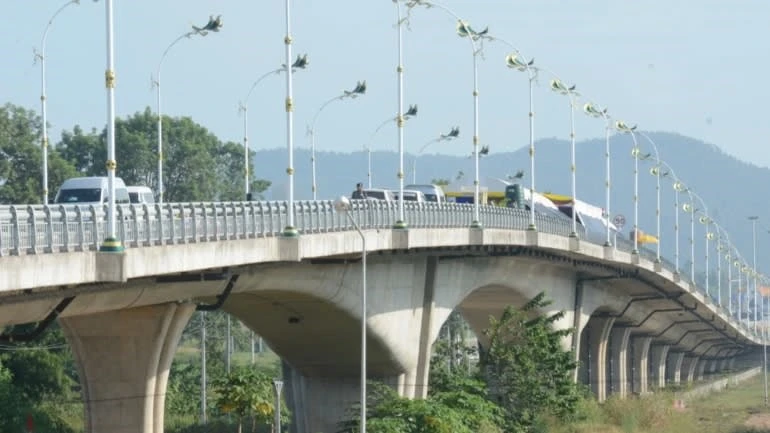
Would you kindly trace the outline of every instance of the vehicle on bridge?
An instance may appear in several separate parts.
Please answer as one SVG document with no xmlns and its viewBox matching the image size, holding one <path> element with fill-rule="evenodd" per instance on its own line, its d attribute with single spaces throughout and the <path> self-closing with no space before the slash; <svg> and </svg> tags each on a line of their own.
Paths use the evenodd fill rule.
<svg viewBox="0 0 770 433">
<path fill-rule="evenodd" d="M 426 184 L 422 185 L 416 184 L 410 184 L 403 187 L 407 190 L 419 191 L 423 193 L 427 202 L 435 202 L 442 203 L 446 202 L 446 198 L 444 190 L 440 186 L 432 184 Z"/>
<path fill-rule="evenodd" d="M 145 186 L 127 186 L 127 190 L 129 195 L 130 203 L 139 204 L 153 204 L 155 203 L 153 191 L 149 187 Z"/>
<path fill-rule="evenodd" d="M 107 202 L 109 197 L 108 182 L 108 177 L 81 177 L 66 179 L 57 192 L 54 203 L 58 204 L 91 205 L 100 205 Z M 126 204 L 130 203 L 129 194 L 124 182 L 121 178 L 116 177 L 114 180 L 115 184 L 115 202 L 118 204 Z"/>
</svg>

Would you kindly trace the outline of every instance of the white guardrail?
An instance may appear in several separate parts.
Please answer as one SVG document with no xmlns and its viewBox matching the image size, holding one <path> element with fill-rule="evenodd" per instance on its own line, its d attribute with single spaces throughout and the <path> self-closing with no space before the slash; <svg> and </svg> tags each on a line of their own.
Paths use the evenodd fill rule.
<svg viewBox="0 0 770 433">
<path fill-rule="evenodd" d="M 116 234 L 127 249 L 164 244 L 218 241 L 273 236 L 280 235 L 287 224 L 287 201 L 253 201 L 248 202 L 174 203 L 147 205 L 116 205 Z M 0 206 L 0 256 L 98 250 L 106 230 L 107 206 L 29 205 L 25 206 Z M 409 226 L 415 228 L 459 228 L 470 226 L 473 214 L 473 206 L 469 204 L 405 203 L 405 218 Z M 301 233 L 317 233 L 343 231 L 354 229 L 346 217 L 335 211 L 333 201 L 297 201 L 295 205 L 295 228 Z M 366 200 L 353 200 L 351 212 L 363 230 L 391 228 L 396 222 L 398 213 L 397 202 Z M 480 214 L 482 227 L 517 230 L 524 230 L 529 226 L 530 211 L 482 205 Z M 542 232 L 567 236 L 570 231 L 570 219 L 536 214 L 537 229 Z M 585 233 L 580 226 L 581 239 Z"/>
</svg>

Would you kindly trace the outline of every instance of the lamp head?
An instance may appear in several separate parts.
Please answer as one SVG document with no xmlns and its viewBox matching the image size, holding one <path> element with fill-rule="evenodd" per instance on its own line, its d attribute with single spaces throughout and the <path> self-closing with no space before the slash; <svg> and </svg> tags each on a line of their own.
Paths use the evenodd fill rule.
<svg viewBox="0 0 770 433">
<path fill-rule="evenodd" d="M 488 32 L 488 27 L 481 32 L 477 32 L 471 27 L 467 21 L 459 20 L 457 24 L 456 29 L 458 36 L 463 37 L 471 37 L 474 41 L 479 39 L 485 37 Z"/>
<path fill-rule="evenodd" d="M 297 58 L 293 64 L 291 65 L 292 69 L 306 69 L 309 64 L 308 55 L 306 54 L 302 54 L 304 55 L 298 55 Z"/>
<path fill-rule="evenodd" d="M 636 130 L 638 125 L 628 126 L 624 121 L 618 120 L 615 124 L 616 129 L 620 131 L 625 133 L 629 133 Z"/>
<path fill-rule="evenodd" d="M 526 71 L 529 67 L 534 65 L 534 59 L 531 59 L 528 63 L 517 54 L 508 54 L 505 60 L 506 64 L 509 68 L 516 69 L 520 71 Z"/>
<path fill-rule="evenodd" d="M 342 213 L 348 212 L 351 208 L 351 204 L 349 199 L 345 196 L 340 196 L 339 198 L 334 201 L 334 208 L 337 212 Z"/>
<path fill-rule="evenodd" d="M 691 204 L 689 203 L 685 203 L 682 205 L 682 209 L 683 211 L 688 213 L 693 212 L 693 208 Z"/>
<path fill-rule="evenodd" d="M 450 140 L 458 137 L 459 135 L 459 127 L 453 127 L 448 134 L 442 134 L 440 135 L 440 139 L 445 140 Z"/>
<path fill-rule="evenodd" d="M 561 80 L 557 79 L 552 79 L 550 85 L 552 90 L 563 95 L 578 94 L 575 91 L 576 85 L 569 86 L 569 87 L 564 84 Z"/>
<path fill-rule="evenodd" d="M 607 108 L 602 109 L 589 102 L 584 105 L 584 112 L 589 115 L 593 117 L 606 117 L 608 110 Z"/>
<path fill-rule="evenodd" d="M 365 94 L 366 90 L 366 82 L 365 80 L 363 81 L 358 81 L 357 84 L 353 90 L 349 91 L 344 91 L 343 97 L 347 97 L 354 98 L 360 95 L 361 95 Z"/>
</svg>

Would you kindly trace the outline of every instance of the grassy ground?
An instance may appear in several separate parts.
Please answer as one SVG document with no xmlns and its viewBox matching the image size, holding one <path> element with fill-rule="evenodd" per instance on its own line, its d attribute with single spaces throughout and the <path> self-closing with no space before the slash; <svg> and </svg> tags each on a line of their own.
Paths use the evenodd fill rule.
<svg viewBox="0 0 770 433">
<path fill-rule="evenodd" d="M 560 433 L 737 433 L 770 433 L 770 408 L 764 406 L 764 389 L 762 376 L 758 376 L 737 387 L 703 397 L 684 402 L 684 408 L 676 407 L 674 403 L 678 398 L 674 393 L 658 393 L 650 397 L 621 400 L 612 399 L 602 405 L 586 401 L 582 410 L 585 420 L 567 426 L 556 422 L 550 422 L 546 431 Z"/>
</svg>

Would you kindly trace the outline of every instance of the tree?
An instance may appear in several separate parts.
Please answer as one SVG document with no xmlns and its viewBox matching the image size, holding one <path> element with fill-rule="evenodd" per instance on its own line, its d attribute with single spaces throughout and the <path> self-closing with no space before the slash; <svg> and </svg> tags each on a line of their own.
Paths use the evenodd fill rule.
<svg viewBox="0 0 770 433">
<path fill-rule="evenodd" d="M 7 104 L 0 107 L 0 203 L 15 204 L 25 203 L 34 204 L 41 203 L 43 194 L 42 173 L 42 151 L 40 145 L 42 134 L 42 121 L 33 112 L 11 104 Z M 54 194 L 62 178 L 69 176 L 73 173 L 72 167 L 62 160 L 54 148 L 49 148 L 49 199 Z"/>
<path fill-rule="evenodd" d="M 0 354 L 0 431 L 21 431 L 28 416 L 32 418 L 38 430 L 59 433 L 69 433 L 73 431 L 66 421 L 82 414 L 82 406 L 70 403 L 79 396 L 72 390 L 77 381 L 71 354 L 68 349 L 60 350 L 66 343 L 60 329 L 53 324 L 37 341 L 29 343 L 15 343 L 13 348 Z M 15 326 L 4 332 L 25 332 L 35 324 Z"/>
<path fill-rule="evenodd" d="M 79 176 L 102 176 L 105 174 L 106 146 L 96 129 L 92 129 L 89 133 L 85 133 L 80 126 L 75 125 L 72 131 L 63 131 L 61 140 L 56 146 L 63 159 L 67 160 L 72 165 Z"/>
<path fill-rule="evenodd" d="M 175 118 L 163 116 L 163 170 L 164 202 L 232 200 L 244 200 L 244 195 L 244 155 L 241 145 L 233 142 L 224 143 L 205 128 L 188 117 Z M 158 156 L 157 149 L 157 116 L 149 108 L 122 119 L 116 119 L 116 158 L 118 163 L 117 174 L 129 185 L 146 185 L 158 192 L 157 169 Z M 75 168 L 78 173 L 84 176 L 105 176 L 104 162 L 106 158 L 106 131 L 85 133 L 77 125 L 72 132 L 64 132 L 59 146 L 63 155 Z M 270 186 L 270 182 L 265 180 L 253 180 L 251 188 L 256 198 Z"/>
<path fill-rule="evenodd" d="M 242 433 L 242 425 L 246 417 L 250 416 L 252 420 L 252 432 L 258 424 L 270 424 L 274 416 L 275 410 L 274 403 L 274 392 L 272 388 L 272 380 L 265 374 L 246 367 L 238 367 L 228 375 L 219 378 L 214 381 L 213 385 L 217 407 L 224 413 L 233 413 L 238 419 L 238 433 Z M 284 412 L 286 405 L 282 403 L 282 419 L 289 419 L 288 409 Z"/>
<path fill-rule="evenodd" d="M 561 340 L 573 330 L 553 330 L 553 323 L 562 318 L 564 313 L 560 312 L 550 316 L 538 315 L 538 311 L 551 303 L 544 299 L 544 294 L 540 293 L 519 310 L 508 306 L 499 319 L 491 319 L 489 329 L 484 332 L 490 339 L 490 346 L 482 361 L 489 388 L 506 412 L 507 432 L 530 432 L 540 416 L 550 414 L 564 418 L 575 414 L 580 397 L 579 387 L 571 380 L 576 364 L 572 353 L 561 348 Z"/>
</svg>

